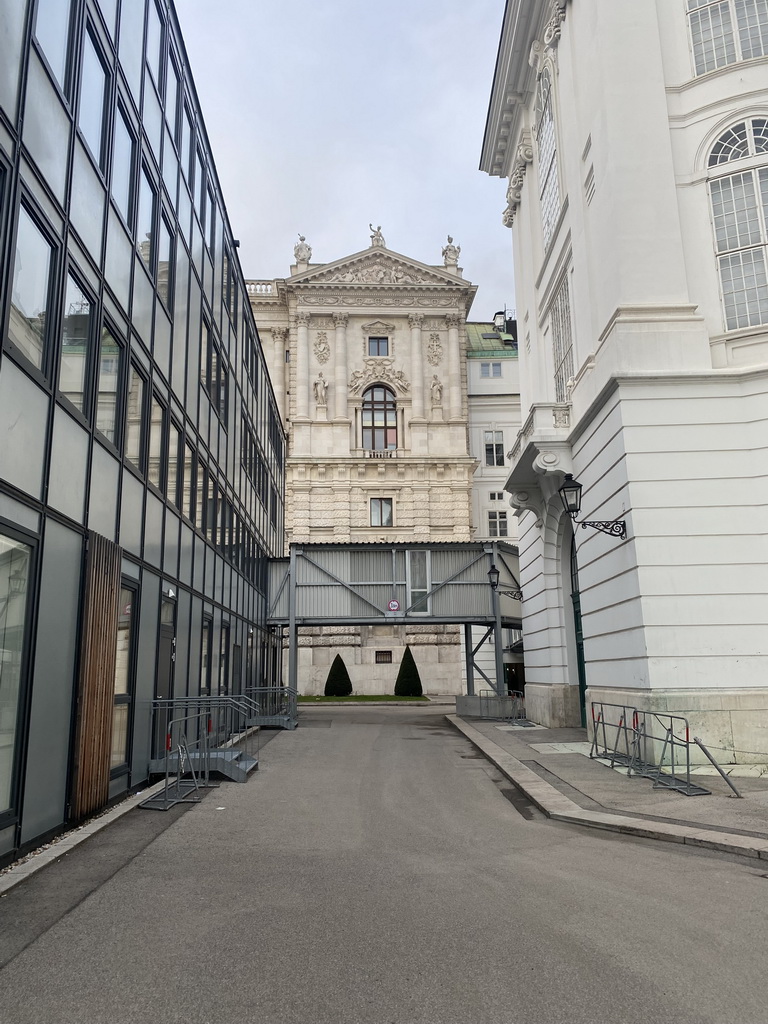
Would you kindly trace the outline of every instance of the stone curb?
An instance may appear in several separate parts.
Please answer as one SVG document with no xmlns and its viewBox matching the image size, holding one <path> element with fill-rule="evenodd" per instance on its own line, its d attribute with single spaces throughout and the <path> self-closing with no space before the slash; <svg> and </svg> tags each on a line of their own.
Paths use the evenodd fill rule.
<svg viewBox="0 0 768 1024">
<path fill-rule="evenodd" d="M 626 815 L 585 810 L 498 745 L 456 715 L 445 715 L 446 720 L 461 733 L 543 813 L 553 820 L 669 842 L 684 844 L 768 861 L 768 840 L 732 833 L 709 830 L 706 826 L 697 827 L 661 822 L 655 822 Z"/>
<path fill-rule="evenodd" d="M 57 861 L 94 835 L 136 807 L 143 801 L 164 790 L 165 780 L 128 797 L 105 813 L 51 841 L 49 845 L 37 851 L 31 851 L 27 858 L 16 864 L 10 865 L 0 876 L 0 897 L 37 872 Z"/>
</svg>

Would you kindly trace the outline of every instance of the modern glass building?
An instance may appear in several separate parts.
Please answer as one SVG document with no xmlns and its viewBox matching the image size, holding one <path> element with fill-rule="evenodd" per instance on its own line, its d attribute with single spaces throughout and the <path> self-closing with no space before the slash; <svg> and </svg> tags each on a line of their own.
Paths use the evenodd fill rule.
<svg viewBox="0 0 768 1024">
<path fill-rule="evenodd" d="M 0 858 L 7 859 L 146 779 L 151 740 L 151 700 L 157 696 L 236 693 L 277 673 L 276 640 L 266 629 L 266 561 L 283 550 L 284 438 L 175 13 L 169 0 L 4 0 L 0 7 L 0 557 Z"/>
</svg>

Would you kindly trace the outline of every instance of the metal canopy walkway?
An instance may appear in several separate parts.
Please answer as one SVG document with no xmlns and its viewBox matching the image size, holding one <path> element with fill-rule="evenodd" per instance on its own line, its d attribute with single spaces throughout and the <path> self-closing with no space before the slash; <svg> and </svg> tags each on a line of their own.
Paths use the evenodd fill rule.
<svg viewBox="0 0 768 1024">
<path fill-rule="evenodd" d="M 486 626 L 486 637 L 494 636 L 497 681 L 504 686 L 502 628 L 521 629 L 521 602 L 511 594 L 519 593 L 517 547 L 502 541 L 469 543 L 402 543 L 292 544 L 288 558 L 270 561 L 268 626 L 289 629 L 289 688 L 297 689 L 298 631 L 303 627 L 334 625 L 464 625 L 468 691 L 472 692 L 477 646 L 473 646 L 471 625 Z M 499 570 L 499 588 L 490 586 L 489 571 L 494 565 Z"/>
</svg>

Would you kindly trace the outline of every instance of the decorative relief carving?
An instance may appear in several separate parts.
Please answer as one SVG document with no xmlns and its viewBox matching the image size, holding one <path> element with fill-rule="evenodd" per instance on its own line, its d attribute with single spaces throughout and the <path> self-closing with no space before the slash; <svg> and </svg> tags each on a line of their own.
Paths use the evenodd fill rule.
<svg viewBox="0 0 768 1024">
<path fill-rule="evenodd" d="M 308 326 L 310 322 L 310 313 L 302 311 L 296 314 L 296 323 L 300 326 Z"/>
<path fill-rule="evenodd" d="M 403 295 L 345 295 L 317 292 L 303 295 L 305 301 L 315 306 L 328 306 L 335 307 L 344 306 L 401 307 L 405 306 L 416 307 L 443 307 L 446 302 L 445 296 Z"/>
<path fill-rule="evenodd" d="M 361 329 L 366 339 L 370 336 L 390 336 L 394 334 L 395 328 L 394 324 L 387 323 L 381 320 L 376 320 L 362 325 Z"/>
<path fill-rule="evenodd" d="M 556 428 L 566 428 L 570 427 L 570 407 L 561 407 L 559 408 L 553 408 L 553 423 Z"/>
<path fill-rule="evenodd" d="M 510 506 L 515 509 L 518 516 L 522 513 L 526 511 L 533 513 L 536 518 L 536 526 L 541 529 L 543 522 L 543 505 L 540 495 L 527 491 L 520 491 L 516 492 L 512 492 L 509 502 Z"/>
<path fill-rule="evenodd" d="M 318 331 L 314 346 L 314 353 L 316 358 L 319 363 L 323 364 L 327 362 L 331 353 L 331 349 L 327 339 L 327 333 L 324 331 Z"/>
<path fill-rule="evenodd" d="M 433 332 L 430 336 L 427 348 L 427 359 L 430 364 L 434 366 L 438 365 L 442 358 L 443 351 L 439 334 Z"/>
<path fill-rule="evenodd" d="M 335 327 L 345 327 L 348 323 L 349 317 L 349 313 L 333 313 L 333 319 Z"/>
<path fill-rule="evenodd" d="M 544 35 L 544 44 L 547 48 L 554 49 L 558 46 L 560 39 L 562 30 L 561 26 L 565 19 L 566 13 L 567 0 L 550 0 L 550 18 L 547 24 Z"/>
<path fill-rule="evenodd" d="M 461 323 L 461 315 L 454 313 L 450 313 L 446 315 L 446 321 L 448 328 L 458 328 Z"/>
<path fill-rule="evenodd" d="M 408 316 L 409 325 L 412 329 L 415 328 L 421 328 L 424 320 L 424 313 L 409 313 Z"/>
<path fill-rule="evenodd" d="M 512 227 L 517 210 L 521 202 L 522 189 L 527 168 L 533 159 L 533 150 L 529 133 L 526 131 L 521 134 L 521 139 L 509 179 L 509 183 L 506 195 L 507 205 L 502 217 L 503 224 L 508 227 Z"/>
<path fill-rule="evenodd" d="M 288 333 L 288 328 L 284 327 L 271 327 L 271 332 L 273 339 L 276 343 L 280 343 L 284 344 L 286 341 Z"/>
<path fill-rule="evenodd" d="M 410 389 L 410 385 L 401 370 L 392 369 L 393 359 L 371 357 L 365 360 L 365 369 L 354 371 L 351 376 L 349 386 L 351 392 L 358 393 L 365 387 L 371 384 L 382 382 L 390 385 L 406 394 Z"/>
</svg>

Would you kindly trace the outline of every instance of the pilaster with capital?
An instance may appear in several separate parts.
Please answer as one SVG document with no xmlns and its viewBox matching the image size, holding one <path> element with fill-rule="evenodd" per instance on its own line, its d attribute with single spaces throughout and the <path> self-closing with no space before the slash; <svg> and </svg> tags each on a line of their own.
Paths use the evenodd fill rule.
<svg viewBox="0 0 768 1024">
<path fill-rule="evenodd" d="M 286 369 L 285 356 L 285 349 L 288 333 L 287 327 L 272 327 L 271 332 L 273 343 L 273 357 L 272 361 L 273 373 L 273 383 L 278 410 L 283 421 L 286 419 L 285 400 L 286 386 L 285 373 Z"/>
<path fill-rule="evenodd" d="M 310 314 L 306 312 L 299 312 L 296 316 L 296 334 L 297 338 L 296 353 L 296 399 L 295 406 L 297 419 L 308 419 L 309 415 L 309 332 Z"/>
<path fill-rule="evenodd" d="M 415 313 L 408 316 L 411 333 L 411 383 L 412 405 L 411 410 L 413 419 L 424 419 L 424 390 L 422 344 L 422 336 L 421 332 L 424 316 L 420 313 Z"/>
<path fill-rule="evenodd" d="M 335 325 L 335 352 L 334 375 L 334 413 L 335 419 L 348 419 L 348 391 L 346 375 L 347 371 L 347 336 L 346 332 L 349 314 L 345 313 L 334 313 L 333 317 Z"/>
<path fill-rule="evenodd" d="M 449 417 L 453 419 L 460 419 L 462 414 L 461 377 L 461 370 L 459 332 L 460 325 L 462 321 L 459 314 L 447 314 L 446 319 L 448 330 L 448 365 Z"/>
</svg>

